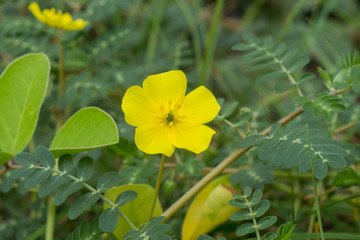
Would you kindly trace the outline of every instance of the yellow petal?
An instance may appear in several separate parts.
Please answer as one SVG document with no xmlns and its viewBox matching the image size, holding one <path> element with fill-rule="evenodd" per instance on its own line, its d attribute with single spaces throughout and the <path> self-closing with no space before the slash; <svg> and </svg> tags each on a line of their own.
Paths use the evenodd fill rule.
<svg viewBox="0 0 360 240">
<path fill-rule="evenodd" d="M 78 19 L 74 21 L 73 22 L 73 26 L 71 30 L 80 30 L 84 29 L 87 24 L 88 26 L 88 21 L 86 21 L 82 19 Z"/>
<path fill-rule="evenodd" d="M 152 99 L 167 111 L 173 107 L 177 104 L 182 102 L 184 98 L 186 91 L 187 80 L 185 75 L 182 71 L 178 70 L 175 70 L 167 72 L 149 76 L 144 80 L 143 84 L 143 88 Z"/>
<path fill-rule="evenodd" d="M 28 7 L 28 8 L 36 18 L 40 21 L 44 23 L 45 22 L 43 13 L 41 11 L 39 6 L 37 2 L 32 2 Z"/>
<path fill-rule="evenodd" d="M 206 150 L 211 142 L 212 135 L 215 134 L 215 131 L 208 127 L 204 125 L 192 126 L 185 126 L 180 124 L 176 124 L 170 128 L 169 134 L 171 142 L 175 147 L 182 148 L 186 149 L 193 152 L 197 154 Z"/>
<path fill-rule="evenodd" d="M 156 109 L 150 98 L 141 87 L 137 86 L 131 86 L 126 92 L 123 98 L 121 107 L 125 115 L 125 121 L 129 124 L 136 127 L 153 123 L 157 120 L 156 115 L 157 114 Z"/>
<path fill-rule="evenodd" d="M 135 142 L 138 148 L 142 151 L 149 154 L 155 154 L 160 153 L 165 155 L 169 157 L 173 154 L 175 148 L 170 141 L 169 136 L 169 127 L 164 124 L 148 124 L 148 125 L 137 127 L 135 133 Z"/>
<path fill-rule="evenodd" d="M 72 18 L 70 14 L 66 12 L 67 13 L 65 13 L 61 16 L 61 20 L 62 28 L 66 30 L 68 29 L 66 29 L 69 25 L 70 27 L 73 23 L 73 22 Z"/>
<path fill-rule="evenodd" d="M 183 104 L 178 113 L 179 116 L 181 116 L 181 123 L 185 125 L 189 125 L 191 126 L 198 125 L 206 123 L 210 121 L 216 117 L 220 109 L 220 107 L 216 99 L 213 95 L 206 87 L 200 86 L 188 94 L 185 98 Z"/>
</svg>

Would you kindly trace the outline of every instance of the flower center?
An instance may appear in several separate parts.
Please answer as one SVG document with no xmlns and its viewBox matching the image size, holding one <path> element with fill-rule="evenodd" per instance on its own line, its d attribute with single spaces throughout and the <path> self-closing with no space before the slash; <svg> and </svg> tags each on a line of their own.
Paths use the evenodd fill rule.
<svg viewBox="0 0 360 240">
<path fill-rule="evenodd" d="M 171 110 L 168 114 L 167 118 L 166 119 L 167 125 L 168 123 L 170 127 L 171 126 L 174 124 L 175 119 L 174 115 L 172 111 Z"/>
</svg>

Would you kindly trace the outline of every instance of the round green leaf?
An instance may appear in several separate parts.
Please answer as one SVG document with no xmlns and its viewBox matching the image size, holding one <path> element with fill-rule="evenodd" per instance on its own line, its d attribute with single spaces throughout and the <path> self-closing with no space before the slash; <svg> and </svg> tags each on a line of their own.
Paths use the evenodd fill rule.
<svg viewBox="0 0 360 240">
<path fill-rule="evenodd" d="M 23 150 L 31 138 L 36 126 L 40 109 L 44 99 L 48 83 L 50 67 L 50 63 L 46 55 L 41 52 L 36 54 L 28 54 L 14 60 L 4 71 L 0 77 L 0 110 L 1 114 L 0 129 L 0 148 L 3 152 L 0 156 L 0 164 L 5 162 L 13 156 Z"/>
<path fill-rule="evenodd" d="M 98 148 L 105 146 L 114 144 L 118 142 L 118 132 L 117 127 L 112 117 L 102 110 L 96 107 L 88 107 L 80 110 L 73 115 L 63 126 L 55 137 L 50 147 L 51 152 L 57 157 L 66 154 L 73 154 Z"/>
</svg>

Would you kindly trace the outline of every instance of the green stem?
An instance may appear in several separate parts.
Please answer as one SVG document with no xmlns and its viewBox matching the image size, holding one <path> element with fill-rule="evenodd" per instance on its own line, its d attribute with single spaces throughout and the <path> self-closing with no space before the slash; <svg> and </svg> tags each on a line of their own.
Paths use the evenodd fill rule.
<svg viewBox="0 0 360 240">
<path fill-rule="evenodd" d="M 203 85 L 206 84 L 210 74 L 210 68 L 214 55 L 215 48 L 217 37 L 218 30 L 218 26 L 220 21 L 221 15 L 224 5 L 225 0 L 217 0 L 216 2 L 215 11 L 207 37 L 206 42 L 206 47 L 205 45 L 206 50 L 203 64 L 201 69 L 199 81 L 199 85 Z"/>
<path fill-rule="evenodd" d="M 155 190 L 152 201 L 148 217 L 147 221 L 148 223 L 153 216 L 153 214 L 155 207 L 156 202 L 158 198 L 158 195 L 160 187 L 161 180 L 164 166 L 165 160 L 165 155 L 162 155 L 161 160 L 161 162 L 159 171 L 156 184 Z"/>
<path fill-rule="evenodd" d="M 88 184 L 77 178 L 73 176 L 68 174 L 69 173 L 62 172 L 58 170 L 54 169 L 50 169 L 51 172 L 58 174 L 65 175 L 70 179 L 75 182 L 81 182 L 85 188 L 89 190 L 91 192 L 98 192 L 97 190 Z M 132 229 L 137 230 L 138 230 L 136 226 L 120 211 L 120 214 L 123 218 L 129 225 Z M 100 198 L 105 202 L 109 204 L 112 207 L 117 207 L 113 202 L 104 196 L 105 195 L 100 194 Z M 50 170 L 47 168 L 39 166 L 31 166 L 34 168 L 44 170 Z"/>
<path fill-rule="evenodd" d="M 48 201 L 47 210 L 46 226 L 45 235 L 45 239 L 48 240 L 52 240 L 53 238 L 54 233 L 54 229 L 56 213 L 56 209 L 53 197 L 49 197 Z"/>
<path fill-rule="evenodd" d="M 308 140 L 308 145 L 310 157 L 311 165 L 312 176 L 314 191 L 315 200 L 317 216 L 319 224 L 319 228 L 321 237 L 322 240 L 325 240 L 322 224 L 321 214 L 320 210 L 320 206 L 318 197 L 317 188 L 314 171 L 314 164 L 313 162 L 311 149 L 309 133 L 308 126 L 306 123 L 307 136 Z"/>
</svg>

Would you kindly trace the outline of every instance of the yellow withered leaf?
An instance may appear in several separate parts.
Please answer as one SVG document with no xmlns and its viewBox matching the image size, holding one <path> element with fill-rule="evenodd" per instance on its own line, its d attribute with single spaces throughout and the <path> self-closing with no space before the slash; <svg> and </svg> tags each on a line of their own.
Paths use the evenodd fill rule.
<svg viewBox="0 0 360 240">
<path fill-rule="evenodd" d="M 182 228 L 182 240 L 197 240 L 199 235 L 204 234 L 209 232 L 215 228 L 229 219 L 230 215 L 238 210 L 238 209 L 229 205 L 228 202 L 232 199 L 232 195 L 235 191 L 231 187 L 231 185 L 228 179 L 229 177 L 228 175 L 217 178 L 213 181 L 204 188 L 195 198 L 191 204 L 189 209 L 184 220 Z"/>
</svg>

